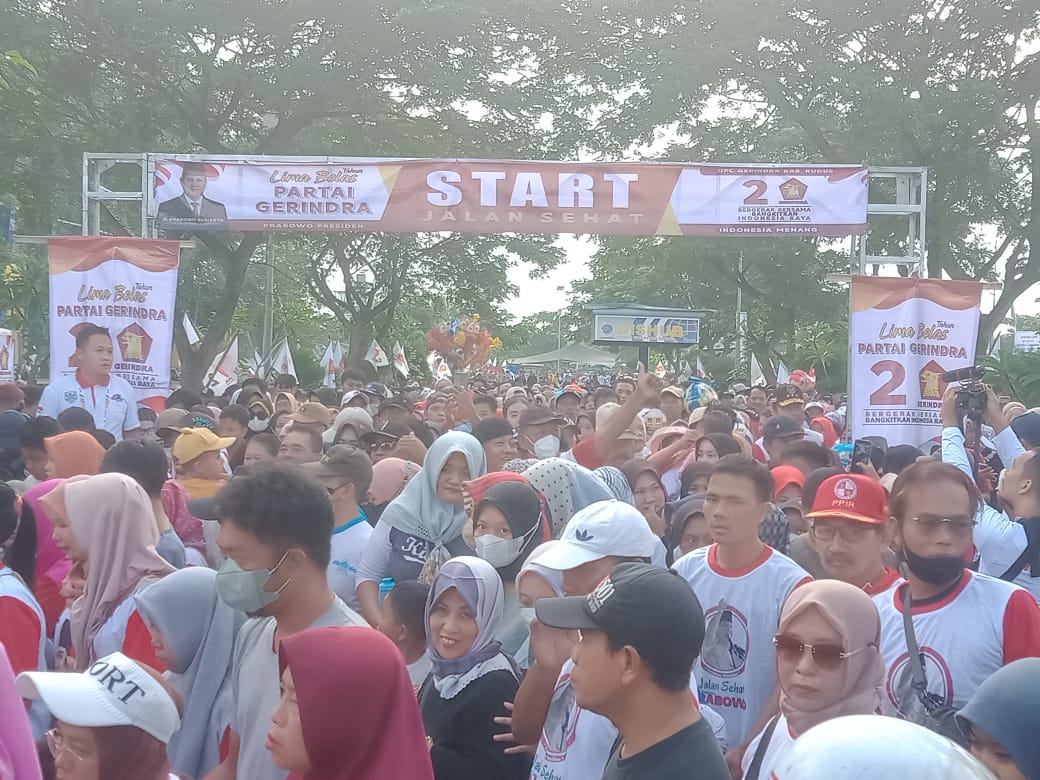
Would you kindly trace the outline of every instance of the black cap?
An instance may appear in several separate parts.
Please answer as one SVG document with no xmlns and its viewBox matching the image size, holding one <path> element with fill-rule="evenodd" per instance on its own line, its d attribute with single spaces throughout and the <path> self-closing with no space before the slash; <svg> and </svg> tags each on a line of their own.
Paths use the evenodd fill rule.
<svg viewBox="0 0 1040 780">
<path fill-rule="evenodd" d="M 190 499 L 187 504 L 187 509 L 191 515 L 201 520 L 216 521 L 220 519 L 219 507 L 216 495 L 202 498 Z"/>
<path fill-rule="evenodd" d="M 405 398 L 395 396 L 380 403 L 378 412 L 381 413 L 390 408 L 395 408 L 407 411 L 413 407 Z"/>
<path fill-rule="evenodd" d="M 564 629 L 600 630 L 605 632 L 615 644 L 631 645 L 650 666 L 670 668 L 680 661 L 691 669 L 696 658 L 700 654 L 705 634 L 705 621 L 702 608 L 690 585 L 674 571 L 639 562 L 624 562 L 616 565 L 608 576 L 587 596 L 539 599 L 535 604 L 537 619 L 547 626 Z"/>
<path fill-rule="evenodd" d="M 1040 443 L 1040 414 L 1033 412 L 1028 412 L 1017 417 L 1011 421 L 1010 426 L 1013 431 L 1018 438 L 1032 445 Z"/>
<path fill-rule="evenodd" d="M 567 420 L 548 407 L 532 406 L 522 413 L 518 423 L 518 428 L 523 428 L 532 425 L 539 425 L 551 422 L 556 422 L 562 424 Z"/>
<path fill-rule="evenodd" d="M 472 434 L 482 445 L 494 439 L 506 436 L 512 436 L 513 431 L 508 422 L 504 418 L 493 416 L 477 422 L 472 428 Z"/>
<path fill-rule="evenodd" d="M 792 384 L 782 384 L 777 386 L 775 394 L 777 404 L 781 407 L 794 404 L 805 404 L 804 394 L 799 386 Z"/>
<path fill-rule="evenodd" d="M 761 431 L 763 440 L 782 438 L 804 438 L 804 430 L 797 420 L 788 416 L 780 415 L 768 418 L 762 426 Z"/>
<path fill-rule="evenodd" d="M 360 440 L 367 445 L 372 445 L 378 442 L 389 441 L 395 442 L 402 437 L 411 433 L 411 429 L 402 424 L 387 423 L 377 430 L 368 431 L 360 435 Z"/>
</svg>

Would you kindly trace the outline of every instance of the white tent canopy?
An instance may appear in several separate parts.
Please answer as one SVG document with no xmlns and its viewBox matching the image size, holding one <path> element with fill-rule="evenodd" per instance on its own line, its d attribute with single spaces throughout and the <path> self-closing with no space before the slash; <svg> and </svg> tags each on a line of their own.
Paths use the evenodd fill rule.
<svg viewBox="0 0 1040 780">
<path fill-rule="evenodd" d="M 504 360 L 505 363 L 520 365 L 546 365 L 558 362 L 582 365 L 613 367 L 617 361 L 617 357 L 609 352 L 584 345 L 572 343 L 558 350 L 530 356 Z"/>
</svg>

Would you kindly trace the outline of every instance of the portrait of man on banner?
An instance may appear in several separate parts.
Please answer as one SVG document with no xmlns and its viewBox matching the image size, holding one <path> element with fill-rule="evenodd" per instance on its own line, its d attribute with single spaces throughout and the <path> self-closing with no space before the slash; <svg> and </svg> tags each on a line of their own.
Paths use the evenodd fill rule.
<svg viewBox="0 0 1040 780">
<path fill-rule="evenodd" d="M 180 180 L 182 195 L 165 201 L 159 204 L 156 226 L 160 236 L 164 238 L 176 239 L 197 231 L 228 232 L 227 212 L 224 204 L 206 197 L 205 193 L 208 182 L 205 163 L 197 162 L 183 162 Z"/>
</svg>

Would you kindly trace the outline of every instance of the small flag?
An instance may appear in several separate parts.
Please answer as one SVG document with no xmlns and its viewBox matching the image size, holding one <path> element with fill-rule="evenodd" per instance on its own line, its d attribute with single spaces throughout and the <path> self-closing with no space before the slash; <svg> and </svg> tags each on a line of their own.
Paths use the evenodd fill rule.
<svg viewBox="0 0 1040 780">
<path fill-rule="evenodd" d="M 452 377 L 452 373 L 450 368 L 444 358 L 439 355 L 435 352 L 430 352 L 427 357 L 427 364 L 432 375 L 435 381 L 438 380 Z"/>
<path fill-rule="evenodd" d="M 185 311 L 182 322 L 183 326 L 189 346 L 194 346 L 202 341 L 188 314 Z"/>
<path fill-rule="evenodd" d="M 322 383 L 325 387 L 336 388 L 336 372 L 343 358 L 341 344 L 337 341 L 331 341 L 325 350 L 321 358 L 321 363 L 324 374 Z"/>
<path fill-rule="evenodd" d="M 258 349 L 254 349 L 253 357 L 247 359 L 245 364 L 247 369 L 255 376 L 259 376 L 263 361 Z"/>
<path fill-rule="evenodd" d="M 780 361 L 778 366 L 777 375 L 777 382 L 780 384 L 785 384 L 790 382 L 791 371 L 784 363 L 783 361 Z"/>
<path fill-rule="evenodd" d="M 378 344 L 374 339 L 363 359 L 377 368 L 389 365 L 389 361 L 383 349 Z"/>
<path fill-rule="evenodd" d="M 236 334 L 226 350 L 216 356 L 207 374 L 207 388 L 213 391 L 215 395 L 222 395 L 228 387 L 237 382 L 239 363 L 238 338 Z"/>
<path fill-rule="evenodd" d="M 398 340 L 394 342 L 394 368 L 405 377 L 408 377 L 409 373 L 409 369 L 406 356 Z"/>
<path fill-rule="evenodd" d="M 288 343 L 287 338 L 285 338 L 278 348 L 272 361 L 271 369 L 274 374 L 288 374 L 296 378 L 296 372 L 291 352 Z"/>
<path fill-rule="evenodd" d="M 663 362 L 659 361 L 656 367 L 654 372 L 657 377 L 663 379 L 666 375 L 666 369 Z"/>
<path fill-rule="evenodd" d="M 752 387 L 759 386 L 767 386 L 767 381 L 756 356 L 752 352 L 751 359 L 750 378 Z"/>
<path fill-rule="evenodd" d="M 699 356 L 696 360 L 696 372 L 695 376 L 702 378 L 707 378 L 707 373 L 701 360 Z"/>
</svg>

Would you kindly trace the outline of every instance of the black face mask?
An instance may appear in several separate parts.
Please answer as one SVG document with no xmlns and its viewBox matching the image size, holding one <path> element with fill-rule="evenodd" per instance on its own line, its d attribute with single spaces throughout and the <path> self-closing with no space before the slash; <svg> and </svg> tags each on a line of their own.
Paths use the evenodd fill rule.
<svg viewBox="0 0 1040 780">
<path fill-rule="evenodd" d="M 923 581 L 936 586 L 951 585 L 960 575 L 965 567 L 965 562 L 962 556 L 936 556 L 926 557 L 918 556 L 904 545 L 903 554 L 910 572 Z"/>
<path fill-rule="evenodd" d="M 375 526 L 383 512 L 390 502 L 389 501 L 378 504 L 367 503 L 362 505 L 369 522 L 372 526 Z"/>
</svg>

